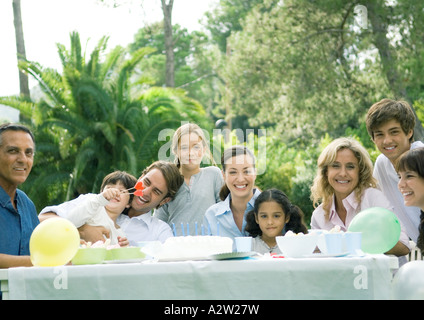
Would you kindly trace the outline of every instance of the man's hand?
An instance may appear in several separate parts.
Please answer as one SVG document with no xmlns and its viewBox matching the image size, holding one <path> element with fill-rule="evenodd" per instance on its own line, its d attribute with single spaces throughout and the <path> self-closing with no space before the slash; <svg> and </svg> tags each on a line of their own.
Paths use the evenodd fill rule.
<svg viewBox="0 0 424 320">
<path fill-rule="evenodd" d="M 104 227 L 102 226 L 96 226 L 84 225 L 77 229 L 78 230 L 80 234 L 80 238 L 88 242 L 94 243 L 100 240 L 101 241 L 105 241 L 105 237 L 110 239 L 110 231 Z"/>
<path fill-rule="evenodd" d="M 52 212 L 46 212 L 46 213 L 38 215 L 38 216 L 40 223 L 50 218 L 57 217 L 59 216 L 56 213 Z"/>
</svg>

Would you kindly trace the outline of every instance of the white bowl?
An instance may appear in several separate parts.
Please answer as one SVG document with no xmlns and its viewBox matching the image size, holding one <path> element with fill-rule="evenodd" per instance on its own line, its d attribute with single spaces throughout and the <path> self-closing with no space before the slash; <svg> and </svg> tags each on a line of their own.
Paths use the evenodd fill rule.
<svg viewBox="0 0 424 320">
<path fill-rule="evenodd" d="M 319 236 L 316 234 L 307 234 L 303 235 L 281 236 L 277 236 L 276 239 L 278 245 L 283 255 L 287 257 L 297 258 L 312 254 L 316 248 Z"/>
</svg>

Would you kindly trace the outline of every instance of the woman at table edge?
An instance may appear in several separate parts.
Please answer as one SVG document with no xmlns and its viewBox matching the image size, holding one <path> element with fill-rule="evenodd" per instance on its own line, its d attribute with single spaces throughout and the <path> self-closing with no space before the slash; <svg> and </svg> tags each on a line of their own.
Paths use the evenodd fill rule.
<svg viewBox="0 0 424 320">
<path fill-rule="evenodd" d="M 373 167 L 371 160 L 367 151 L 359 142 L 352 138 L 343 137 L 334 140 L 322 151 L 318 159 L 318 166 L 317 173 L 311 191 L 311 196 L 313 203 L 316 208 L 313 212 L 311 220 L 311 229 L 319 229 L 330 230 L 336 225 L 340 226 L 342 231 L 347 231 L 350 223 L 356 214 L 367 208 L 374 207 L 381 207 L 394 211 L 390 202 L 377 187 L 377 182 L 372 175 Z M 400 238 L 396 245 L 385 254 L 394 254 L 399 257 L 410 253 L 409 240 L 402 225 Z M 321 202 L 317 208 L 316 205 Z"/>
<path fill-rule="evenodd" d="M 398 187 L 403 196 L 404 200 L 405 206 L 414 206 L 420 208 L 421 212 L 420 217 L 420 223 L 418 227 L 419 234 L 417 240 L 417 247 L 422 251 L 424 251 L 424 148 L 423 147 L 410 150 L 401 155 L 396 165 L 396 171 L 398 172 L 399 178 Z"/>
</svg>

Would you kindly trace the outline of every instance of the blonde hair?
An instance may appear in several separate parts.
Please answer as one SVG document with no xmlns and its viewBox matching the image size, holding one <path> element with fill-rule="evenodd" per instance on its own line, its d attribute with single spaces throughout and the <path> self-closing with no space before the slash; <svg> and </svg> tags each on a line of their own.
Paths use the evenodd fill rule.
<svg viewBox="0 0 424 320">
<path fill-rule="evenodd" d="M 204 155 L 210 160 L 213 165 L 217 165 L 216 164 L 211 154 L 209 146 L 204 133 L 202 129 L 196 124 L 192 123 L 186 123 L 177 129 L 173 136 L 172 143 L 172 152 L 175 157 L 174 162 L 179 169 L 181 165 L 178 155 L 178 146 L 181 140 L 181 137 L 186 134 L 194 133 L 198 135 L 202 142 L 202 145 L 204 149 Z"/>
<path fill-rule="evenodd" d="M 321 201 L 325 214 L 326 218 L 328 218 L 334 192 L 334 190 L 329 183 L 327 175 L 329 166 L 335 161 L 338 151 L 345 149 L 350 149 L 358 160 L 359 170 L 359 181 L 354 190 L 356 193 L 356 201 L 360 204 L 362 195 L 365 189 L 377 186 L 377 182 L 373 175 L 373 164 L 367 151 L 359 142 L 352 138 L 348 137 L 343 137 L 334 140 L 322 151 L 318 159 L 318 166 L 317 173 L 311 188 L 311 198 L 315 209 Z"/>
</svg>

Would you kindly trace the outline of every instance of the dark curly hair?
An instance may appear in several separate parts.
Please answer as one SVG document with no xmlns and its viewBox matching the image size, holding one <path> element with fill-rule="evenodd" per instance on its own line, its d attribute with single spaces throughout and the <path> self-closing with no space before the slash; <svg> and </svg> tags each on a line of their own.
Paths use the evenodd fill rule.
<svg viewBox="0 0 424 320">
<path fill-rule="evenodd" d="M 304 215 L 300 208 L 292 204 L 284 192 L 274 188 L 263 191 L 255 200 L 254 209 L 247 213 L 246 218 L 247 225 L 245 229 L 252 237 L 261 236 L 262 232 L 255 218 L 257 216 L 259 208 L 262 203 L 267 202 L 273 201 L 279 204 L 282 208 L 285 214 L 289 219 L 285 226 L 285 231 L 291 230 L 296 233 L 302 232 L 306 234 L 308 231 L 306 226 L 303 221 L 303 217 Z"/>
<path fill-rule="evenodd" d="M 424 252 L 424 213 L 421 209 L 420 219 L 419 230 L 419 235 L 417 241 L 417 247 L 422 251 L 420 252 Z"/>
</svg>

